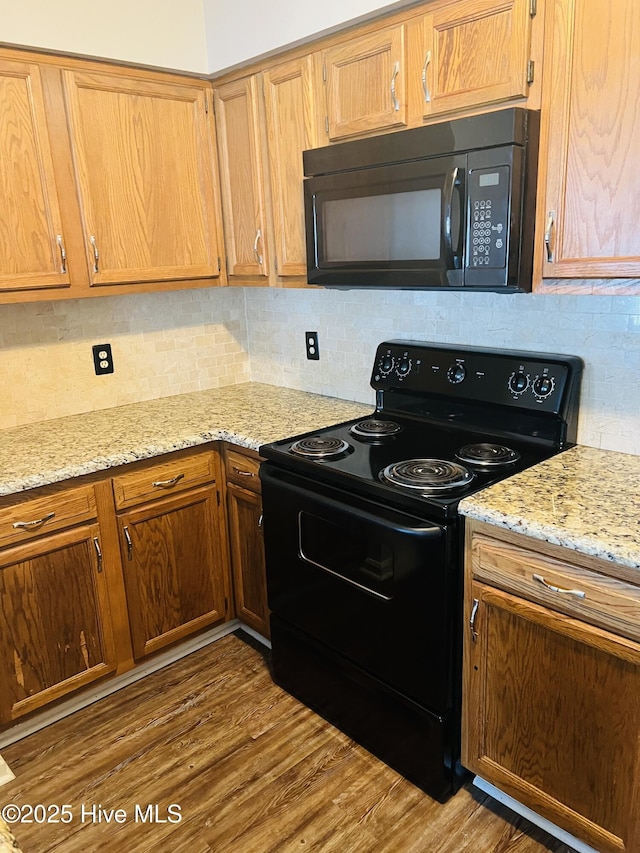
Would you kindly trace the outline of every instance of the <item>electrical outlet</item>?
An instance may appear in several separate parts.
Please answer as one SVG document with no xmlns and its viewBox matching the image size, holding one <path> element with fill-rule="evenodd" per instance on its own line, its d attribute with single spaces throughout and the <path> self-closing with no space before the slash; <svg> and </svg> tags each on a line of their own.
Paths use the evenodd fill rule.
<svg viewBox="0 0 640 853">
<path fill-rule="evenodd" d="M 94 365 L 96 375 L 100 375 L 113 373 L 114 369 L 111 345 L 109 343 L 97 345 L 92 346 Z"/>
<path fill-rule="evenodd" d="M 314 360 L 319 360 L 319 356 L 318 333 L 314 331 L 307 331 L 305 334 L 306 349 L 307 359 Z"/>
</svg>

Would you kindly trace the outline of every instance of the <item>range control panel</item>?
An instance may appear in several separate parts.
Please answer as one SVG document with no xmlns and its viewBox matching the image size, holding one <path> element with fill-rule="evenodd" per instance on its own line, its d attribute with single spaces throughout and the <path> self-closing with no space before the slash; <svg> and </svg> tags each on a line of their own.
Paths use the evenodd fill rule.
<svg viewBox="0 0 640 853">
<path fill-rule="evenodd" d="M 557 414 L 561 411 L 568 382 L 582 371 L 582 360 L 572 356 L 493 349 L 449 346 L 409 341 L 389 341 L 378 345 L 371 380 L 372 387 L 377 390 L 395 389 L 418 394 L 448 396 L 458 399 L 513 406 L 523 409 L 538 410 Z"/>
</svg>

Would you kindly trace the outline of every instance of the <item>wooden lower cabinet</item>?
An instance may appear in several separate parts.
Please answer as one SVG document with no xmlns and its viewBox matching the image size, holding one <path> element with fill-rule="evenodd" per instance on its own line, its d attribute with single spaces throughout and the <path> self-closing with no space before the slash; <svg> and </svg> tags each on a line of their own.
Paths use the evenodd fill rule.
<svg viewBox="0 0 640 853">
<path fill-rule="evenodd" d="M 637 609 L 640 604 L 640 587 L 601 575 L 603 594 L 597 601 L 595 571 L 520 547 L 512 541 L 504 542 L 473 531 L 468 532 L 465 608 L 467 629 L 464 643 L 463 765 L 501 790 L 602 853 L 632 852 L 640 849 L 640 644 L 624 634 L 624 616 L 628 617 L 631 632 L 637 629 Z M 566 613 L 582 607 L 602 612 L 589 621 Z M 591 623 L 615 620 L 622 624 L 619 634 Z M 575 583 L 558 585 L 553 573 L 565 570 Z M 558 609 L 548 602 L 560 598 Z"/>
<path fill-rule="evenodd" d="M 260 462 L 256 453 L 227 448 L 227 508 L 229 527 L 229 541 L 236 613 L 239 619 L 265 637 L 270 637 L 269 616 L 267 597 L 265 560 L 262 527 L 262 504 L 258 472 Z"/>
<path fill-rule="evenodd" d="M 0 723 L 8 723 L 115 671 L 116 666 L 113 633 L 102 560 L 102 547 L 99 524 L 93 523 L 43 537 L 0 551 Z"/>
<path fill-rule="evenodd" d="M 114 477 L 115 507 L 124 506 L 128 508 L 118 513 L 119 538 L 134 659 L 139 660 L 198 631 L 227 620 L 229 600 L 222 517 L 218 509 L 219 495 L 216 487 L 218 456 L 214 450 L 192 453 L 178 453 Z M 207 477 L 213 482 L 197 487 L 192 485 Z"/>
<path fill-rule="evenodd" d="M 234 614 L 262 635 L 269 637 L 259 476 L 259 456 L 250 450 L 226 447 L 228 532 L 222 454 L 213 443 L 196 449 L 182 450 L 73 481 L 0 498 L 0 728 L 101 679 L 122 674 L 147 657 L 194 634 L 231 620 Z"/>
</svg>

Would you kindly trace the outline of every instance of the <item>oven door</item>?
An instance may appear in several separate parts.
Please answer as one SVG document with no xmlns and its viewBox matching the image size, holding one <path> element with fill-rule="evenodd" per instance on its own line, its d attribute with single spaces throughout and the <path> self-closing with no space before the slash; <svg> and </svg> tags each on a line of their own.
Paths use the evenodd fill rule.
<svg viewBox="0 0 640 853">
<path fill-rule="evenodd" d="M 457 529 L 444 527 L 291 474 L 265 462 L 261 468 L 269 607 L 274 615 L 406 697 L 435 712 L 446 712 L 452 705 L 453 640 L 459 596 L 458 561 L 456 557 Z"/>
<path fill-rule="evenodd" d="M 348 171 L 308 178 L 304 181 L 308 279 L 309 283 L 333 286 L 460 287 L 463 283 L 464 218 L 465 214 L 464 194 L 466 155 L 450 155 L 409 162 Z"/>
</svg>

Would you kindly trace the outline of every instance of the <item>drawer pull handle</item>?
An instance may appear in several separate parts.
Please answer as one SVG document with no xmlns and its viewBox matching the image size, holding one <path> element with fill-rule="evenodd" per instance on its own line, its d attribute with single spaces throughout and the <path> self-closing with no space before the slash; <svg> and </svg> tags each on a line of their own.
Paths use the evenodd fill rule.
<svg viewBox="0 0 640 853">
<path fill-rule="evenodd" d="M 474 598 L 469 622 L 469 626 L 473 642 L 476 642 L 478 638 L 478 634 L 475 630 L 475 622 L 479 605 L 479 600 Z"/>
<path fill-rule="evenodd" d="M 232 466 L 232 471 L 238 475 L 240 476 L 249 477 L 254 477 L 254 473 L 253 472 L 245 471 L 234 466 Z"/>
<path fill-rule="evenodd" d="M 542 584 L 546 589 L 557 593 L 571 595 L 582 599 L 586 598 L 586 592 L 576 589 L 567 589 L 558 587 L 550 584 L 545 580 L 543 576 L 534 573 L 532 576 L 534 580 Z"/>
<path fill-rule="evenodd" d="M 13 528 L 27 529 L 31 529 L 41 525 L 55 516 L 55 512 L 51 512 L 46 514 L 40 518 L 36 520 L 28 521 L 18 521 L 13 523 Z"/>
<path fill-rule="evenodd" d="M 98 538 L 94 536 L 93 541 L 96 552 L 97 558 L 97 569 L 98 573 L 101 573 L 103 568 L 103 558 Z"/>
<path fill-rule="evenodd" d="M 127 558 L 130 562 L 133 558 L 133 546 L 131 538 L 127 526 L 123 526 L 123 531 L 125 538 L 127 546 Z"/>
<path fill-rule="evenodd" d="M 152 487 L 170 488 L 173 486 L 183 478 L 185 474 L 181 473 L 174 477 L 166 480 L 156 481 L 152 482 Z"/>
</svg>

